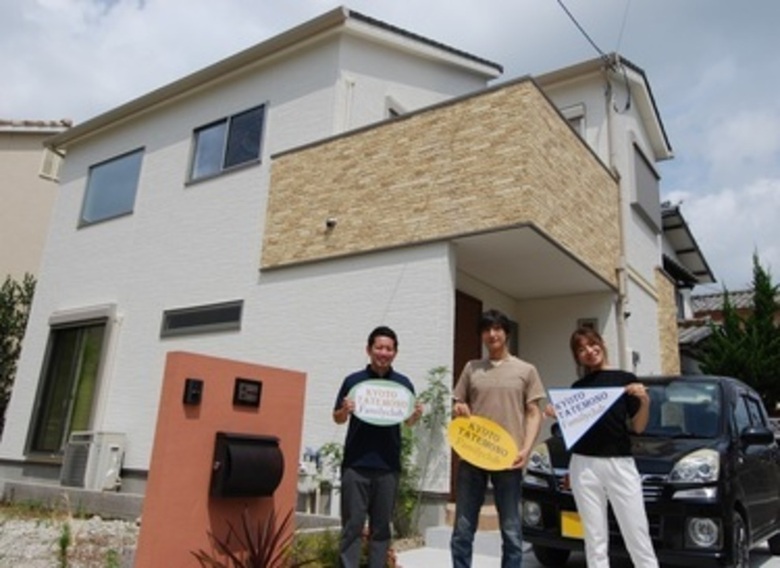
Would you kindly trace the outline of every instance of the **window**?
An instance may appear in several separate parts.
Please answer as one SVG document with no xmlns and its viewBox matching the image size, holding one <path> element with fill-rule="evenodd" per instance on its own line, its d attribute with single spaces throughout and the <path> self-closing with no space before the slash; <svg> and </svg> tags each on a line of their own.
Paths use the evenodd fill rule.
<svg viewBox="0 0 780 568">
<path fill-rule="evenodd" d="M 241 321 L 243 302 L 239 300 L 217 304 L 207 305 L 178 309 L 166 310 L 163 314 L 161 337 L 167 337 L 212 332 L 239 330 Z"/>
<path fill-rule="evenodd" d="M 578 318 L 576 324 L 577 328 L 587 328 L 598 332 L 599 327 L 597 318 Z"/>
<path fill-rule="evenodd" d="M 139 179 L 143 149 L 140 149 L 91 167 L 81 214 L 81 224 L 89 224 L 127 214 L 132 213 Z"/>
<path fill-rule="evenodd" d="M 755 399 L 746 397 L 745 399 L 748 407 L 748 412 L 751 419 L 751 423 L 753 427 L 766 427 L 766 421 L 764 417 L 763 407 L 761 403 Z"/>
<path fill-rule="evenodd" d="M 661 231 L 661 221 L 660 179 L 654 168 L 638 147 L 634 146 L 634 161 L 636 193 L 632 206 L 657 234 Z"/>
<path fill-rule="evenodd" d="M 97 390 L 107 319 L 52 327 L 33 419 L 33 425 L 29 447 L 30 452 L 52 454 L 61 453 L 71 431 L 89 429 L 94 398 Z"/>
<path fill-rule="evenodd" d="M 260 156 L 262 132 L 264 119 L 264 106 L 260 106 L 200 128 L 195 131 L 195 145 L 190 178 L 194 180 L 216 175 L 225 170 L 244 164 L 258 161 Z"/>
<path fill-rule="evenodd" d="M 584 137 L 585 123 L 585 107 L 582 103 L 561 109 L 561 113 L 569 124 L 580 137 Z"/>
<path fill-rule="evenodd" d="M 750 427 L 751 423 L 750 415 L 745 397 L 738 397 L 734 410 L 733 419 L 736 432 L 741 433 L 746 428 Z"/>
</svg>

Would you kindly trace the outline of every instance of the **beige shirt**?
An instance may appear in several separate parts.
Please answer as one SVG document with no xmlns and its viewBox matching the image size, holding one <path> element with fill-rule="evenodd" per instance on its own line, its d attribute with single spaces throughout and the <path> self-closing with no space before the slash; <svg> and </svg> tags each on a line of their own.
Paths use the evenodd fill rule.
<svg viewBox="0 0 780 568">
<path fill-rule="evenodd" d="M 511 355 L 497 363 L 486 359 L 468 361 L 452 393 L 457 400 L 468 404 L 471 414 L 486 417 L 496 422 L 509 432 L 520 449 L 523 445 L 525 435 L 524 426 L 526 404 L 537 402 L 547 396 L 536 368 L 531 364 Z"/>
</svg>

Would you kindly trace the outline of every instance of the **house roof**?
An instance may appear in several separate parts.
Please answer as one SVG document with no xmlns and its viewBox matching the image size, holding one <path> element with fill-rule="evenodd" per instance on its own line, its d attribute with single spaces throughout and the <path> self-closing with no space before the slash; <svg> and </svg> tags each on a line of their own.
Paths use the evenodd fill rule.
<svg viewBox="0 0 780 568">
<path fill-rule="evenodd" d="M 667 268 L 667 261 L 673 263 L 691 274 L 696 279 L 696 283 L 700 284 L 717 282 L 678 206 L 664 201 L 661 206 L 662 230 L 667 241 L 672 248 L 677 258 L 673 260 L 665 255 L 664 264 Z"/>
<path fill-rule="evenodd" d="M 673 152 L 651 89 L 644 70 L 624 57 L 616 53 L 611 53 L 604 56 L 581 62 L 577 64 L 537 76 L 535 80 L 543 87 L 548 85 L 578 78 L 589 73 L 609 73 L 615 81 L 625 81 L 631 97 L 628 102 L 636 105 L 639 113 L 642 118 L 657 161 L 673 158 Z"/>
<path fill-rule="evenodd" d="M 7 133 L 18 133 L 51 134 L 62 131 L 72 126 L 72 121 L 68 119 L 54 120 L 9 120 L 0 118 L 0 132 Z"/>
<path fill-rule="evenodd" d="M 170 104 L 207 86 L 253 67 L 263 64 L 330 34 L 341 32 L 358 36 L 427 58 L 444 61 L 483 76 L 489 80 L 498 77 L 504 71 L 500 65 L 412 33 L 348 9 L 342 6 L 337 8 L 200 70 L 86 121 L 47 141 L 46 145 L 52 148 L 64 148 L 80 140 L 166 104 Z"/>
<path fill-rule="evenodd" d="M 724 297 L 724 293 L 715 293 L 704 295 L 695 295 L 691 297 L 691 303 L 694 314 L 700 314 L 719 311 L 723 309 Z M 728 295 L 731 306 L 737 309 L 751 309 L 753 306 L 753 290 L 739 290 L 737 291 L 729 291 Z"/>
<path fill-rule="evenodd" d="M 694 346 L 711 335 L 712 331 L 711 325 L 708 321 L 700 320 L 692 320 L 683 323 L 679 326 L 678 339 L 678 344 L 682 347 Z"/>
</svg>

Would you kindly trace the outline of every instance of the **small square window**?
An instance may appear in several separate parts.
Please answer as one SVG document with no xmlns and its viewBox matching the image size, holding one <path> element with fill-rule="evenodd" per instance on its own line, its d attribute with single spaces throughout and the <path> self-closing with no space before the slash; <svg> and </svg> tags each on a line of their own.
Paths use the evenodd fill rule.
<svg viewBox="0 0 780 568">
<path fill-rule="evenodd" d="M 569 124 L 580 137 L 584 137 L 585 131 L 585 105 L 581 103 L 561 109 L 561 113 Z"/>
<path fill-rule="evenodd" d="M 585 328 L 590 329 L 594 331 L 599 331 L 598 326 L 598 318 L 581 318 L 577 320 L 577 328 Z"/>
<path fill-rule="evenodd" d="M 258 161 L 260 157 L 265 106 L 259 106 L 195 130 L 195 144 L 190 179 L 195 180 L 216 175 L 225 170 L 248 163 Z"/>
<path fill-rule="evenodd" d="M 80 220 L 82 224 L 89 224 L 131 213 L 132 213 L 139 180 L 143 153 L 143 148 L 91 167 L 89 173 Z"/>
</svg>

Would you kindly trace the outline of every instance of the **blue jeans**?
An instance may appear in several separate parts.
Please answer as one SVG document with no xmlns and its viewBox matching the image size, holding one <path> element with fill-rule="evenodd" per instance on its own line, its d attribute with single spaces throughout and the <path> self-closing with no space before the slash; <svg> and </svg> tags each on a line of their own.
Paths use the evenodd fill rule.
<svg viewBox="0 0 780 568">
<path fill-rule="evenodd" d="M 492 472 L 484 470 L 462 460 L 459 464 L 456 485 L 456 505 L 455 520 L 450 544 L 453 568 L 470 568 L 472 560 L 474 536 L 477 528 L 481 508 L 484 502 L 488 478 L 492 482 L 502 541 L 501 568 L 520 568 L 522 564 L 522 523 L 520 509 L 522 494 L 522 469 Z"/>
</svg>

